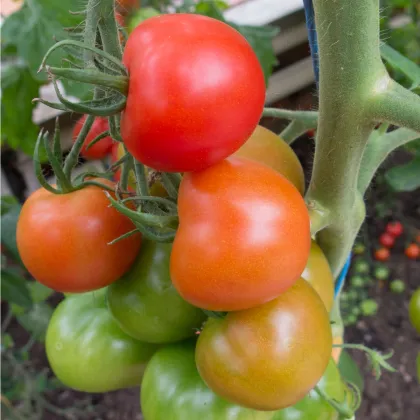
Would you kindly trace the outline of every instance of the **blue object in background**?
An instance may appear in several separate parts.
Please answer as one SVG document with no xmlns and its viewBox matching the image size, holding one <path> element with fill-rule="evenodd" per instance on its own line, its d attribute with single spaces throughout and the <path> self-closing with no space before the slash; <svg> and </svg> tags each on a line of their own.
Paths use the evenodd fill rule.
<svg viewBox="0 0 420 420">
<path fill-rule="evenodd" d="M 337 297 L 343 286 L 351 264 L 351 254 L 350 254 L 346 261 L 346 262 L 335 284 L 334 297 Z"/>
</svg>

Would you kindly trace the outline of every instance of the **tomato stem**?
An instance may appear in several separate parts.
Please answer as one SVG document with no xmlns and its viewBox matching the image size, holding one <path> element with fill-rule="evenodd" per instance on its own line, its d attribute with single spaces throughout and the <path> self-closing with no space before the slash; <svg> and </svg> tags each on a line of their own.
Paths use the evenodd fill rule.
<svg viewBox="0 0 420 420">
<path fill-rule="evenodd" d="M 352 418 L 354 414 L 354 410 L 350 408 L 346 398 L 344 398 L 344 402 L 340 403 L 335 400 L 331 398 L 322 390 L 320 386 L 316 385 L 314 388 L 314 391 L 329 404 L 339 413 L 341 417 L 340 418 L 348 419 Z"/>
</svg>

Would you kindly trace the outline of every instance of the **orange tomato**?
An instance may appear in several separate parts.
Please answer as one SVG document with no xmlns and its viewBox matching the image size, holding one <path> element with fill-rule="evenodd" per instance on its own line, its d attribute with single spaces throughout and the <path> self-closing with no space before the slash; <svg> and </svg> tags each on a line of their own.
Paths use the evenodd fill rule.
<svg viewBox="0 0 420 420">
<path fill-rule="evenodd" d="M 42 188 L 34 192 L 23 205 L 17 226 L 17 243 L 19 252 L 24 264 L 33 277 L 41 283 L 55 290 L 63 292 L 84 292 L 102 288 L 117 280 L 128 270 L 138 254 L 141 242 L 140 234 L 133 235 L 112 245 L 109 242 L 134 229 L 132 222 L 110 205 L 109 201 L 100 187 L 89 186 L 80 190 L 65 194 L 55 195 Z M 102 183 L 113 186 L 112 182 L 100 179 Z"/>
<path fill-rule="evenodd" d="M 299 279 L 292 287 L 270 302 L 251 309 L 230 313 L 223 319 L 210 319 L 205 325 L 199 337 L 196 349 L 196 362 L 199 373 L 208 386 L 219 396 L 243 406 L 259 410 L 277 410 L 290 406 L 300 400 L 315 386 L 322 376 L 330 360 L 332 345 L 332 337 L 328 314 L 323 303 L 312 287 L 304 279 Z"/>
<path fill-rule="evenodd" d="M 258 125 L 251 136 L 247 141 L 234 155 L 235 156 L 248 158 L 266 164 L 287 178 L 303 195 L 305 186 L 304 173 L 299 160 L 293 150 L 286 142 L 273 132 L 259 125 Z"/>
<path fill-rule="evenodd" d="M 323 252 L 316 242 L 312 240 L 309 257 L 305 268 L 301 276 L 303 278 L 310 283 L 319 295 L 326 306 L 328 312 L 330 312 L 333 304 L 334 294 L 334 279 L 327 260 Z"/>
<path fill-rule="evenodd" d="M 227 311 L 246 309 L 272 300 L 292 285 L 300 276 L 307 262 L 310 246 L 309 216 L 303 199 L 297 189 L 284 177 L 265 165 L 247 159 L 232 157 L 204 170 L 185 174 L 180 187 L 178 200 L 179 226 L 172 249 L 170 268 L 172 281 L 182 297 L 193 305 L 210 310 Z"/>
</svg>

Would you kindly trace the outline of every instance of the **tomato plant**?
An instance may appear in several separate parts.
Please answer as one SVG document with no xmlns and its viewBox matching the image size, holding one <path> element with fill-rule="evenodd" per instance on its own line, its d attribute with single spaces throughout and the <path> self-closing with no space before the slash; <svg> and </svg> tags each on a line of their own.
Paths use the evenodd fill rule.
<svg viewBox="0 0 420 420">
<path fill-rule="evenodd" d="M 205 170 L 186 174 L 182 179 L 178 200 L 179 225 L 172 250 L 170 270 L 173 283 L 183 298 L 195 306 L 217 311 L 245 309 L 269 301 L 288 288 L 298 279 L 304 268 L 309 254 L 310 244 L 309 217 L 303 199 L 292 184 L 269 167 L 243 158 L 230 158 Z"/>
<path fill-rule="evenodd" d="M 88 148 L 88 146 L 96 137 L 105 132 L 109 130 L 108 123 L 107 119 L 103 118 L 96 118 L 93 124 L 91 129 L 87 135 L 85 141 L 81 150 L 81 155 L 87 159 L 102 159 L 109 155 L 112 151 L 113 143 L 112 138 L 109 136 L 104 137 L 92 146 Z M 74 127 L 73 132 L 73 141 L 75 141 L 81 130 L 85 121 L 86 121 L 86 116 L 84 116 L 77 121 Z"/>
<path fill-rule="evenodd" d="M 262 412 L 240 406 L 221 398 L 207 387 L 199 375 L 195 362 L 195 342 L 185 342 L 179 344 L 171 345 L 158 350 L 152 358 L 147 366 L 142 384 L 141 397 L 142 410 L 145 420 L 166 420 L 170 418 L 174 420 L 183 420 L 188 418 L 212 420 L 272 420 L 273 412 Z"/>
<path fill-rule="evenodd" d="M 409 317 L 411 322 L 413 326 L 417 331 L 420 335 L 420 288 L 418 288 L 413 294 L 410 300 L 409 307 Z"/>
<path fill-rule="evenodd" d="M 258 125 L 250 137 L 246 142 L 234 155 L 240 157 L 248 158 L 260 162 L 269 166 L 287 178 L 303 195 L 305 186 L 303 169 L 296 155 L 291 147 L 277 135 L 273 132 L 267 129 L 262 126 Z"/>
<path fill-rule="evenodd" d="M 134 227 L 133 222 L 109 205 L 109 201 L 101 188 L 94 186 L 87 187 L 67 194 L 54 194 L 42 188 L 34 192 L 23 205 L 17 227 L 17 242 L 19 253 L 24 264 L 32 276 L 41 283 L 58 291 L 69 292 L 83 292 L 101 288 L 115 281 L 128 270 L 135 259 L 140 247 L 141 237 L 138 233 L 109 246 L 111 241 L 131 231 Z M 104 184 L 112 186 L 111 182 L 103 180 Z"/>
<path fill-rule="evenodd" d="M 141 342 L 134 339 L 122 332 L 106 308 L 105 290 L 101 290 L 84 294 L 67 297 L 56 309 L 49 324 L 46 337 L 46 352 L 51 367 L 56 376 L 65 384 L 77 390 L 87 392 L 104 392 L 139 385 L 147 362 L 156 349 L 156 345 Z"/>
<path fill-rule="evenodd" d="M 150 241 L 144 241 L 139 256 L 128 273 L 109 287 L 108 298 L 109 309 L 120 326 L 125 332 L 135 338 L 146 342 L 163 343 L 178 341 L 193 335 L 205 320 L 204 313 L 199 309 L 192 306 L 181 298 L 172 284 L 169 273 L 169 261 L 172 244 L 161 244 Z"/>
<path fill-rule="evenodd" d="M 334 291 L 334 281 L 327 259 L 320 248 L 315 241 L 312 241 L 308 260 L 305 268 L 301 275 L 301 277 L 308 281 L 319 295 L 326 306 L 328 312 L 330 312 L 333 303 Z"/>
<path fill-rule="evenodd" d="M 285 292 L 270 302 L 250 309 L 230 313 L 222 320 L 210 319 L 205 325 L 199 337 L 196 350 L 196 362 L 200 375 L 209 387 L 220 396 L 249 408 L 264 410 L 275 410 L 287 407 L 302 399 L 316 384 L 324 373 L 331 355 L 332 335 L 327 312 L 320 298 L 309 283 L 301 279 Z"/>
<path fill-rule="evenodd" d="M 143 22 L 131 33 L 126 46 L 123 59 L 130 76 L 129 90 L 121 127 L 121 133 L 128 151 L 142 163 L 157 170 L 176 172 L 191 171 L 208 167 L 233 153 L 250 137 L 262 114 L 265 96 L 264 76 L 257 57 L 248 43 L 239 33 L 225 23 L 203 16 L 184 14 L 176 14 L 153 17 Z M 247 93 L 252 85 L 252 97 Z"/>
</svg>

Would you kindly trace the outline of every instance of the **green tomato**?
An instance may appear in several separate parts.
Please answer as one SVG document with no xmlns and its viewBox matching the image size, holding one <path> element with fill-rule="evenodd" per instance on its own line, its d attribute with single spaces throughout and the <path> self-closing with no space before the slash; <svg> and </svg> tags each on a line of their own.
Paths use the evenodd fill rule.
<svg viewBox="0 0 420 420">
<path fill-rule="evenodd" d="M 390 271 L 387 267 L 383 266 L 380 266 L 375 269 L 374 274 L 377 280 L 385 280 L 389 277 Z"/>
<path fill-rule="evenodd" d="M 363 288 L 363 287 L 365 283 L 364 278 L 359 275 L 355 275 L 357 276 L 353 276 L 350 278 L 350 282 L 351 286 L 355 287 L 356 288 Z"/>
<path fill-rule="evenodd" d="M 362 301 L 360 307 L 362 314 L 366 316 L 372 316 L 376 314 L 378 310 L 378 305 L 376 301 L 372 299 L 365 299 L 367 300 Z"/>
<path fill-rule="evenodd" d="M 401 280 L 393 280 L 390 284 L 390 288 L 393 293 L 395 293 L 399 294 L 404 292 L 405 288 L 405 283 Z"/>
<path fill-rule="evenodd" d="M 156 352 L 147 366 L 142 385 L 141 394 L 141 406 L 144 420 L 185 420 L 189 419 L 200 420 L 271 420 L 274 412 L 263 412 L 245 408 L 229 402 L 218 396 L 205 385 L 197 370 L 195 362 L 195 343 L 191 341 L 170 345 Z"/>
<path fill-rule="evenodd" d="M 409 305 L 409 316 L 411 323 L 420 335 L 420 288 L 418 288 L 411 297 Z"/>
<path fill-rule="evenodd" d="M 148 361 L 157 348 L 156 345 L 140 342 L 125 334 L 118 326 L 107 309 L 106 304 L 105 289 L 97 291 L 68 297 L 56 307 L 48 327 L 46 337 L 46 352 L 51 367 L 54 373 L 61 382 L 74 389 L 86 392 L 104 392 L 139 385 L 146 365 Z"/>
<path fill-rule="evenodd" d="M 360 260 L 355 263 L 355 269 L 356 273 L 363 274 L 365 274 L 369 272 L 370 271 L 370 267 L 368 262 L 363 260 Z"/>
<path fill-rule="evenodd" d="M 274 415 L 273 420 L 335 420 L 339 418 L 338 412 L 315 391 L 311 390 L 308 395 L 293 406 L 287 408 L 279 411 Z M 338 368 L 332 358 L 331 359 L 323 376 L 317 385 L 331 398 L 340 403 L 345 401 L 347 389 L 342 380 Z"/>
<path fill-rule="evenodd" d="M 193 306 L 182 299 L 172 284 L 169 271 L 169 263 L 172 244 L 144 241 L 139 255 L 129 272 L 124 275 L 120 280 L 112 284 L 108 290 L 108 303 L 110 311 L 122 329 L 131 336 L 142 341 L 154 343 L 166 343 L 179 341 L 194 335 L 196 330 L 200 328 L 206 317 L 202 310 Z"/>
<path fill-rule="evenodd" d="M 354 254 L 359 255 L 363 254 L 365 251 L 365 245 L 361 243 L 356 243 L 353 248 L 353 250 Z"/>
</svg>

